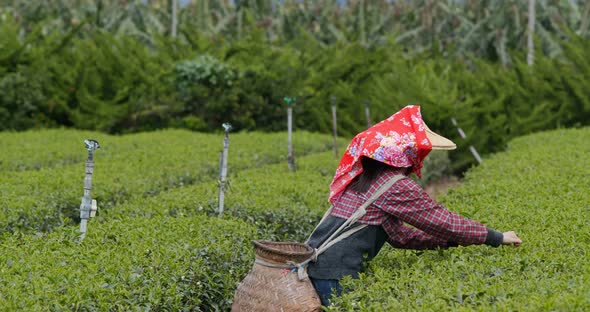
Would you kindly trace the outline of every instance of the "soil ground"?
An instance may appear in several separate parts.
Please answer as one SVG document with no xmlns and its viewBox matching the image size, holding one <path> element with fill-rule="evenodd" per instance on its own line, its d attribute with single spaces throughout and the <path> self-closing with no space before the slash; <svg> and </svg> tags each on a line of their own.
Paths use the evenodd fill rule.
<svg viewBox="0 0 590 312">
<path fill-rule="evenodd" d="M 445 177 L 437 181 L 430 184 L 425 187 L 425 191 L 435 200 L 439 197 L 447 193 L 451 189 L 461 184 L 458 178 L 453 176 Z"/>
</svg>

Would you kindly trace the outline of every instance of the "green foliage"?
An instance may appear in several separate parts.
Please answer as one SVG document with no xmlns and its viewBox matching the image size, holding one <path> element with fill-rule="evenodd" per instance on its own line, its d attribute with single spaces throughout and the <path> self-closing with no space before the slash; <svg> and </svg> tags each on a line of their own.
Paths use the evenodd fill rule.
<svg viewBox="0 0 590 312">
<path fill-rule="evenodd" d="M 75 131 L 63 129 L 45 129 L 43 130 L 32 130 L 20 132 L 0 132 L 0 149 L 5 152 L 0 154 L 0 172 L 9 171 L 38 170 L 42 168 L 60 166 L 84 162 L 84 150 L 83 140 L 97 136 L 104 136 L 95 132 L 79 130 Z M 107 155 L 100 155 L 101 158 Z"/>
<path fill-rule="evenodd" d="M 31 133 L 22 137 L 17 133 L 7 133 L 0 135 L 0 143 L 7 148 L 0 158 L 6 170 L 39 169 L 22 171 L 0 171 L 0 232 L 11 231 L 51 231 L 56 227 L 76 221 L 79 217 L 79 205 L 83 194 L 84 164 L 87 154 L 82 142 L 89 135 L 100 142 L 101 148 L 95 152 L 95 170 L 93 176 L 92 196 L 104 211 L 133 198 L 152 196 L 172 188 L 213 181 L 217 178 L 219 170 L 219 152 L 224 144 L 222 135 L 194 133 L 182 130 L 171 130 L 119 136 L 68 130 L 39 132 L 37 142 L 54 141 L 54 144 L 40 145 L 36 148 L 25 148 L 21 150 L 18 144 L 3 144 L 4 140 L 12 143 L 18 138 L 27 138 Z M 229 166 L 233 172 L 286 160 L 287 138 L 285 133 L 235 133 L 230 136 Z M 332 139 L 328 136 L 303 132 L 297 132 L 293 137 L 296 155 L 303 155 L 331 149 Z M 46 159 L 51 155 L 69 155 L 70 159 Z M 60 142 L 76 138 L 77 144 Z M 30 142 L 22 142 L 26 147 Z"/>
<path fill-rule="evenodd" d="M 49 71 L 55 73 L 58 83 L 53 86 L 63 88 L 60 92 L 56 90 L 59 97 L 55 98 L 55 102 L 68 103 L 68 120 L 76 128 L 118 132 L 128 131 L 137 128 L 141 130 L 150 130 L 166 124 L 166 117 L 170 118 L 178 108 L 172 103 L 173 95 L 165 79 L 169 70 L 166 64 L 159 64 L 154 55 L 150 54 L 146 47 L 135 40 L 128 38 L 116 39 L 108 33 L 97 33 L 92 38 L 76 41 L 76 45 L 69 48 L 61 55 L 55 58 Z M 64 66 L 66 61 L 69 66 Z"/>
<path fill-rule="evenodd" d="M 0 304 L 6 310 L 39 311 L 43 310 L 62 311 L 80 310 L 87 311 L 132 311 L 147 310 L 170 311 L 220 311 L 229 310 L 236 286 L 250 267 L 253 256 L 251 242 L 256 236 L 255 228 L 238 220 L 224 220 L 202 216 L 186 218 L 128 218 L 102 223 L 90 222 L 90 230 L 82 243 L 78 243 L 77 228 L 64 227 L 50 234 L 33 236 L 17 234 L 3 235 L 0 250 L 1 279 L 3 286 Z"/>
<path fill-rule="evenodd" d="M 525 63 L 523 53 L 514 53 L 509 68 L 475 57 L 461 61 L 430 53 L 416 54 L 410 57 L 393 37 L 375 46 L 343 41 L 328 46 L 320 44 L 308 34 L 295 37 L 291 40 L 269 44 L 264 31 L 249 31 L 237 40 L 209 38 L 190 29 L 182 29 L 186 40 L 176 40 L 160 36 L 148 45 L 132 36 L 114 35 L 102 30 L 90 30 L 83 23 L 65 33 L 51 32 L 41 25 L 25 35 L 19 33 L 14 21 L 9 19 L 0 29 L 0 129 L 8 130 L 61 126 L 115 133 L 125 133 L 167 128 L 184 128 L 200 131 L 216 131 L 222 123 L 230 122 L 236 130 L 263 131 L 281 131 L 285 129 L 286 106 L 282 100 L 285 96 L 297 97 L 294 107 L 294 128 L 325 133 L 332 131 L 331 109 L 332 97 L 336 99 L 339 137 L 351 137 L 367 127 L 363 107 L 369 102 L 372 122 L 383 120 L 407 104 L 422 105 L 425 119 L 432 129 L 455 140 L 460 148 L 450 156 L 454 173 L 461 173 L 475 163 L 468 148 L 472 144 L 482 156 L 503 150 L 510 138 L 542 130 L 589 125 L 590 100 L 584 89 L 590 77 L 588 41 L 574 37 L 563 45 L 562 59 L 536 56 L 534 67 Z M 450 121 L 454 117 L 467 135 L 467 141 L 460 138 Z"/>
<path fill-rule="evenodd" d="M 43 115 L 39 112 L 39 108 L 46 100 L 44 95 L 40 92 L 41 84 L 37 79 L 28 79 L 26 74 L 18 72 L 5 75 L 0 81 L 0 130 L 12 129 L 23 130 L 43 126 L 53 125 L 52 120 L 46 120 Z"/>
<path fill-rule="evenodd" d="M 483 155 L 504 150 L 508 141 L 515 137 L 549 129 L 565 127 L 577 127 L 587 125 L 590 106 L 588 96 L 580 90 L 579 82 L 587 79 L 588 75 L 584 66 L 587 61 L 573 58 L 570 62 L 545 58 L 537 58 L 535 67 L 531 67 L 520 61 L 515 62 L 514 68 L 509 70 L 500 69 L 494 64 L 480 60 L 475 62 L 476 71 L 464 70 L 457 70 L 453 76 L 458 83 L 458 93 L 462 98 L 449 108 L 467 135 L 467 140 L 455 139 L 461 152 L 452 157 L 455 168 L 467 168 L 473 161 L 467 151 L 467 146 L 472 145 Z M 583 53 L 579 50 L 584 45 L 580 44 L 567 53 Z"/>
<path fill-rule="evenodd" d="M 588 221 L 590 217 L 590 195 L 586 191 L 588 182 L 585 173 L 590 165 L 590 146 L 584 143 L 590 134 L 590 128 L 550 131 L 522 137 L 509 142 L 508 151 L 489 158 L 480 166 L 468 172 L 464 185 L 452 191 L 440 201 L 450 209 L 502 231 L 515 230 L 524 242 L 520 248 L 502 247 L 495 249 L 483 246 L 433 251 L 404 251 L 387 248 L 372 262 L 368 272 L 358 280 L 348 279 L 344 284 L 348 291 L 342 298 L 337 299 L 332 311 L 418 310 L 432 311 L 554 311 L 587 310 L 590 306 L 588 287 L 588 265 L 581 261 L 589 251 Z"/>
<path fill-rule="evenodd" d="M 237 129 L 254 129 L 256 122 L 252 117 L 253 104 L 240 100 L 242 93 L 241 89 L 233 85 L 239 85 L 242 74 L 228 65 L 209 55 L 203 55 L 194 60 L 183 61 L 175 65 L 174 74 L 174 84 L 179 94 L 179 98 L 183 103 L 183 108 L 179 115 L 184 116 L 181 126 L 187 126 L 201 130 L 213 129 L 225 122 L 231 123 Z"/>
<path fill-rule="evenodd" d="M 231 133 L 229 187 L 225 204 L 228 221 L 211 218 L 216 214 L 218 155 L 222 136 L 173 130 L 118 136 L 104 134 L 139 132 L 171 127 L 219 133 L 221 124 L 230 121 L 236 130 L 279 131 L 285 130 L 285 96 L 298 97 L 294 105 L 295 129 L 331 133 L 330 98 L 336 97 L 339 137 L 350 137 L 365 128 L 364 103 L 369 100 L 373 122 L 384 119 L 406 104 L 419 104 L 431 129 L 455 140 L 459 149 L 447 154 L 432 154 L 425 166 L 423 181 L 427 183 L 448 168 L 461 173 L 475 162 L 468 149 L 471 144 L 485 157 L 483 165 L 467 173 L 467 184 L 442 200 L 454 210 L 492 226 L 516 229 L 526 242 L 521 249 L 475 247 L 429 252 L 385 250 L 360 280 L 344 282 L 349 291 L 332 310 L 441 310 L 562 311 L 590 309 L 587 266 L 580 262 L 589 253 L 587 176 L 588 128 L 557 131 L 512 139 L 540 131 L 589 125 L 590 43 L 587 39 L 590 1 L 537 2 L 535 66 L 524 63 L 526 2 L 422 1 L 351 1 L 343 8 L 330 1 L 283 1 L 280 7 L 264 1 L 241 1 L 235 8 L 224 1 L 196 0 L 180 12 L 179 37 L 169 37 L 170 9 L 159 1 L 139 1 L 0 1 L 0 131 L 67 126 L 91 131 L 58 130 L 0 134 L 0 258 L 1 306 L 8 310 L 228 310 L 235 286 L 251 265 L 250 240 L 257 236 L 267 239 L 304 240 L 326 208 L 325 196 L 336 160 L 331 157 L 331 137 L 299 131 L 294 135 L 298 172 L 286 171 L 285 134 Z M 101 208 L 83 245 L 74 243 L 82 187 L 85 153 L 81 142 L 88 137 L 100 141 L 92 194 Z M 461 139 L 449 121 L 454 117 L 467 134 L 467 140 Z M 508 147 L 508 153 L 487 157 Z"/>
<path fill-rule="evenodd" d="M 280 149 L 286 134 L 234 133 L 230 135 L 229 185 L 224 215 L 217 217 L 217 153 L 210 159 L 206 153 L 221 149 L 222 136 L 175 130 L 119 136 L 68 130 L 1 133 L 0 142 L 13 156 L 1 155 L 3 167 L 0 176 L 3 205 L 9 200 L 22 206 L 4 210 L 1 222 L 4 226 L 14 215 L 5 213 L 20 213 L 12 230 L 0 235 L 0 280 L 5 287 L 0 298 L 0 306 L 10 310 L 39 310 L 132 311 L 137 310 L 228 311 L 238 283 L 251 267 L 254 256 L 251 239 L 305 240 L 327 207 L 328 186 L 337 163 L 330 148 L 328 136 L 295 132 L 298 171 L 290 172 Z M 502 247 L 497 249 L 483 246 L 432 251 L 411 251 L 385 248 L 358 280 L 344 280 L 345 295 L 335 301 L 332 311 L 432 310 L 448 311 L 497 310 L 539 311 L 588 310 L 588 267 L 581 261 L 588 252 L 590 199 L 586 190 L 589 146 L 583 143 L 590 134 L 589 127 L 540 133 L 519 138 L 510 142 L 508 152 L 495 155 L 468 173 L 463 186 L 452 190 L 441 202 L 452 210 L 499 230 L 516 230 L 525 242 L 521 248 Z M 78 227 L 49 222 L 65 217 L 48 209 L 71 200 L 70 210 L 76 212 L 80 201 L 85 149 L 69 142 L 90 135 L 100 141 L 102 147 L 95 154 L 96 163 L 92 195 L 103 209 L 89 224 L 87 236 L 80 244 Z M 437 174 L 437 164 L 447 164 L 446 152 L 436 155 L 425 167 L 424 177 Z M 18 140 L 45 147 L 46 155 L 25 144 L 20 150 Z M 116 202 L 111 194 L 128 191 Z M 16 162 L 17 154 L 28 161 Z M 43 229 L 41 223 L 46 222 L 52 228 Z M 83 152 L 76 160 L 77 149 Z"/>
<path fill-rule="evenodd" d="M 14 129 L 19 130 L 23 130 L 31 128 L 52 125 L 52 121 L 45 117 L 42 110 L 46 102 L 46 96 L 42 91 L 44 80 L 33 70 L 27 67 L 33 57 L 31 53 L 27 53 L 25 45 L 37 34 L 30 34 L 26 39 L 24 44 L 19 41 L 18 30 L 11 18 L 5 23 L 0 23 L 0 130 Z"/>
<path fill-rule="evenodd" d="M 323 152 L 296 159 L 298 167 L 294 173 L 284 164 L 274 164 L 233 173 L 228 176 L 229 186 L 225 194 L 224 213 L 244 220 L 256 226 L 266 239 L 304 241 L 320 219 L 329 204 L 327 198 L 330 183 L 337 164 L 332 152 Z M 114 207 L 103 215 L 104 219 L 119 218 L 126 216 L 144 217 L 167 216 L 181 217 L 205 214 L 212 216 L 218 216 L 218 183 L 212 180 L 195 185 L 170 190 L 153 197 L 139 198 Z"/>
<path fill-rule="evenodd" d="M 301 53 L 295 48 L 278 48 L 267 45 L 261 36 L 254 34 L 242 40 L 222 49 L 223 58 L 230 64 L 240 69 L 241 73 L 241 78 L 236 86 L 239 93 L 238 99 L 240 108 L 246 109 L 254 122 L 252 127 L 272 131 L 283 131 L 286 127 L 286 113 L 287 107 L 282 99 L 286 96 L 301 98 L 305 93 L 305 78 L 314 71 L 310 66 L 310 58 L 315 57 L 315 54 Z M 301 113 L 305 111 L 299 101 L 294 103 L 294 128 L 313 130 L 311 126 Z M 313 43 L 302 39 L 300 43 L 305 45 L 306 49 L 313 49 Z"/>
<path fill-rule="evenodd" d="M 305 239 L 325 209 L 327 188 L 336 163 L 331 151 L 323 152 L 331 147 L 327 136 L 298 132 L 293 135 L 296 155 L 300 155 L 297 172 L 290 172 L 285 164 L 272 164 L 286 159 L 279 147 L 286 138 L 286 134 L 242 133 L 230 134 L 230 187 L 226 199 L 226 221 L 216 219 L 217 184 L 209 166 L 209 160 L 218 161 L 216 153 L 208 160 L 209 150 L 221 147 L 222 137 L 174 130 L 113 137 L 105 134 L 67 130 L 52 130 L 21 133 L 3 133 L 0 142 L 21 158 L 33 158 L 27 163 L 16 163 L 1 174 L 3 199 L 22 205 L 4 211 L 19 213 L 18 224 L 8 224 L 15 233 L 3 233 L 1 263 L 6 269 L 0 273 L 0 280 L 10 283 L 12 289 L 0 295 L 0 305 L 9 309 L 39 310 L 50 301 L 52 310 L 129 310 L 146 309 L 188 311 L 228 310 L 237 284 L 251 267 L 253 257 L 251 239 Z M 76 212 L 79 200 L 85 150 L 66 141 L 92 136 L 102 143 L 95 155 L 96 162 L 92 194 L 98 200 L 101 210 L 95 219 L 90 220 L 88 234 L 80 245 L 75 243 L 78 237 L 77 228 L 54 223 L 64 215 L 49 215 L 48 205 L 72 197 L 72 212 Z M 16 138 L 32 144 L 50 141 L 44 148 L 49 153 L 60 151 L 52 161 L 47 155 L 35 159 L 36 149 L 29 148 L 20 149 Z M 75 149 L 82 152 L 75 165 L 58 162 L 60 156 L 76 154 Z M 126 197 L 110 205 L 105 201 L 121 187 L 125 187 Z M 172 176 L 188 168 L 194 168 L 196 176 Z M 146 192 L 161 182 L 171 183 L 152 193 Z M 28 229 L 51 232 L 26 235 Z M 281 179 L 284 183 L 268 183 L 270 178 Z M 10 276 L 29 276 L 12 282 Z M 12 216 L 4 214 L 3 225 Z M 25 300 L 19 296 L 24 293 L 29 294 Z M 245 220 L 238 222 L 231 214 Z M 22 188 L 10 186 L 24 184 Z"/>
<path fill-rule="evenodd" d="M 192 61 L 185 61 L 176 65 L 175 72 L 176 85 L 181 93 L 186 93 L 189 88 L 194 84 L 202 84 L 208 87 L 228 87 L 232 85 L 237 77 L 237 73 L 226 65 L 222 63 L 214 57 L 207 55 L 203 55 Z"/>
<path fill-rule="evenodd" d="M 373 50 L 366 49 L 359 45 L 346 45 L 329 47 L 320 52 L 313 61 L 315 72 L 309 75 L 306 91 L 310 93 L 306 95 L 302 110 L 303 122 L 314 130 L 324 132 L 331 132 L 332 126 L 331 112 L 332 98 L 335 97 L 338 114 L 338 134 L 347 137 L 351 137 L 366 128 L 366 120 L 364 116 L 364 102 L 369 99 L 373 99 L 372 108 L 372 114 L 375 122 L 387 117 L 395 112 L 393 107 L 402 107 L 409 103 L 391 105 L 392 92 L 388 93 L 386 97 L 380 98 L 375 97 L 371 85 L 385 76 L 390 74 L 396 67 L 397 58 L 402 56 L 394 49 L 389 51 L 389 47 L 384 47 Z M 386 117 L 382 116 L 389 113 Z"/>
</svg>

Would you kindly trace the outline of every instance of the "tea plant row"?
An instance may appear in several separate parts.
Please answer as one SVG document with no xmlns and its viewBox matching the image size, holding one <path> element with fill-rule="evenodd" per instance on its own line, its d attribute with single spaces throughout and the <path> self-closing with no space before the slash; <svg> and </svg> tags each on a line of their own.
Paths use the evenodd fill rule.
<svg viewBox="0 0 590 312">
<path fill-rule="evenodd" d="M 166 190 L 207 181 L 215 181 L 218 174 L 222 136 L 211 134 L 202 134 L 178 130 L 169 130 L 116 137 L 95 133 L 94 138 L 101 142 L 101 148 L 95 152 L 95 166 L 92 195 L 98 201 L 99 209 L 107 209 L 132 198 L 152 196 Z M 68 141 L 67 144 L 50 143 L 40 150 L 28 147 L 20 150 L 17 143 L 8 143 L 1 157 L 4 164 L 12 164 L 0 172 L 0 231 L 48 231 L 77 219 L 83 189 L 85 150 L 82 142 L 90 132 L 63 131 L 63 140 L 55 131 L 39 132 L 37 142 L 53 142 Z M 229 163 L 232 172 L 282 161 L 286 159 L 286 135 L 279 133 L 236 133 L 231 137 Z M 332 142 L 329 136 L 301 132 L 294 135 L 294 145 L 299 156 L 331 149 Z M 2 136 L 0 142 L 17 142 L 18 133 L 7 133 Z M 45 155 L 56 153 L 67 159 L 72 159 L 68 165 Z M 79 146 L 74 146 L 68 142 L 75 138 Z M 30 168 L 30 170 L 15 170 L 20 168 Z M 79 155 L 74 162 L 74 153 Z"/>
<path fill-rule="evenodd" d="M 7 311 L 143 311 L 147 310 L 164 311 L 183 311 L 224 310 L 229 306 L 236 283 L 251 266 L 253 255 L 251 241 L 256 238 L 256 229 L 244 221 L 213 218 L 201 215 L 183 218 L 162 217 L 154 218 L 127 218 L 92 224 L 82 244 L 75 243 L 79 235 L 77 227 L 63 226 L 50 233 L 37 235 L 4 234 L 0 246 L 0 281 L 2 288 L 0 295 L 0 306 Z"/>
<path fill-rule="evenodd" d="M 323 152 L 299 158 L 297 171 L 292 172 L 283 164 L 276 164 L 239 171 L 229 177 L 230 186 L 226 194 L 226 209 L 224 213 L 244 220 L 255 225 L 269 239 L 305 240 L 329 205 L 327 198 L 333 173 L 337 165 L 337 161 L 331 152 Z M 163 192 L 156 196 L 138 198 L 110 208 L 101 215 L 101 221 L 132 216 L 138 218 L 167 217 L 182 217 L 206 214 L 212 216 L 217 215 L 217 202 L 218 186 L 215 180 Z"/>
<path fill-rule="evenodd" d="M 131 194 L 99 211 L 98 217 L 90 221 L 88 234 L 82 244 L 76 243 L 78 232 L 76 226 L 61 226 L 48 233 L 27 234 L 5 232 L 0 239 L 0 281 L 6 288 L 0 295 L 0 305 L 10 310 L 175 310 L 208 311 L 229 309 L 235 288 L 253 264 L 252 239 L 304 240 L 328 206 L 326 199 L 330 182 L 337 162 L 329 148 L 309 148 L 310 154 L 297 159 L 298 171 L 290 172 L 285 163 L 262 162 L 257 166 L 246 166 L 250 153 L 230 161 L 229 189 L 226 194 L 226 210 L 221 218 L 217 218 L 216 201 L 218 189 L 215 169 L 208 175 L 193 159 L 174 158 L 190 164 L 190 169 L 204 174 L 199 183 L 173 184 L 148 194 L 142 192 L 155 176 L 136 173 L 133 177 L 145 184 L 133 184 L 130 178 L 120 183 L 129 183 Z M 335 301 L 332 311 L 381 311 L 385 310 L 456 311 L 581 311 L 590 309 L 590 267 L 585 260 L 590 252 L 588 176 L 590 146 L 584 143 L 590 135 L 590 128 L 539 133 L 512 141 L 507 152 L 489 158 L 468 173 L 463 185 L 439 201 L 450 209 L 502 231 L 515 230 L 525 240 L 521 248 L 476 246 L 430 251 L 407 251 L 386 247 L 358 280 L 344 280 L 345 294 Z M 159 157 L 147 157 L 145 161 L 162 173 L 182 171 L 166 160 L 176 157 L 174 138 L 167 136 L 170 142 L 160 142 Z M 82 165 L 58 165 L 51 168 L 18 172 L 2 172 L 2 179 L 19 175 L 54 171 L 74 166 L 71 175 L 78 176 L 76 185 L 81 185 Z M 102 186 L 114 187 L 108 179 L 99 180 L 99 159 L 97 151 L 96 192 Z M 44 195 L 47 203 L 54 198 L 33 187 L 30 195 Z M 251 143 L 243 148 L 253 147 L 262 134 L 253 134 Z M 263 152 L 260 157 L 284 160 L 270 152 Z M 202 161 L 214 168 L 218 159 Z M 75 190 L 71 200 L 79 204 L 79 195 Z M 221 139 L 211 144 L 218 152 Z M 319 136 L 317 140 L 331 141 L 331 137 Z M 233 153 L 236 149 L 233 139 L 230 148 Z M 163 161 L 163 169 L 153 163 Z M 141 171 L 149 167 L 133 167 Z"/>
<path fill-rule="evenodd" d="M 102 211 L 98 217 L 90 222 L 88 234 L 81 245 L 77 245 L 77 228 L 72 226 L 58 227 L 53 233 L 30 235 L 5 233 L 2 239 L 0 263 L 4 268 L 0 273 L 0 280 L 12 288 L 0 299 L 0 305 L 20 310 L 39 310 L 49 301 L 53 310 L 70 310 L 80 308 L 87 310 L 120 310 L 139 309 L 209 311 L 229 309 L 237 284 L 251 267 L 253 259 L 252 239 L 279 239 L 304 240 L 327 207 L 328 186 L 337 162 L 331 152 L 323 152 L 299 158 L 297 172 L 292 172 L 283 164 L 274 164 L 235 172 L 230 178 L 231 186 L 227 194 L 227 210 L 221 219 L 216 216 L 217 183 L 213 180 L 196 185 L 190 185 L 169 190 L 150 197 L 139 197 Z"/>
</svg>

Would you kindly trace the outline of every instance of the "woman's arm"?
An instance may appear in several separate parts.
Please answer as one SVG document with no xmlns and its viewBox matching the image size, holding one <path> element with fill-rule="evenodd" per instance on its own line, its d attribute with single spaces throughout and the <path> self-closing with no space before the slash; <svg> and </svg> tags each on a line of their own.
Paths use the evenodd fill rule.
<svg viewBox="0 0 590 312">
<path fill-rule="evenodd" d="M 383 224 L 392 230 L 387 232 L 388 236 L 387 242 L 396 248 L 407 249 L 415 249 L 419 250 L 426 249 L 430 249 L 445 248 L 457 246 L 457 244 L 429 234 L 423 231 L 404 225 L 400 220 L 391 220 L 395 224 Z"/>
<path fill-rule="evenodd" d="M 407 226 L 397 220 L 400 224 L 391 227 L 392 230 L 388 231 L 388 237 L 387 242 L 396 248 L 405 249 L 414 249 L 418 250 L 427 249 L 435 249 L 440 248 L 457 247 L 459 244 L 453 241 L 449 241 L 436 236 L 431 235 L 421 230 Z M 503 234 L 497 231 L 487 228 L 488 234 L 484 243 L 491 246 L 496 247 L 502 244 L 514 244 L 515 246 L 519 246 L 521 241 L 514 232 L 508 232 Z"/>
<path fill-rule="evenodd" d="M 379 203 L 381 209 L 390 214 L 401 223 L 395 226 L 384 224 L 384 228 L 391 237 L 398 237 L 404 239 L 391 239 L 400 242 L 406 241 L 412 245 L 419 246 L 418 241 L 426 245 L 431 244 L 438 244 L 442 247 L 450 241 L 460 245 L 483 244 L 498 246 L 504 241 L 502 233 L 488 228 L 479 222 L 471 220 L 450 211 L 430 198 L 424 190 L 411 179 L 402 179 L 389 191 L 385 199 Z M 415 229 L 405 227 L 403 223 L 411 224 Z"/>
</svg>

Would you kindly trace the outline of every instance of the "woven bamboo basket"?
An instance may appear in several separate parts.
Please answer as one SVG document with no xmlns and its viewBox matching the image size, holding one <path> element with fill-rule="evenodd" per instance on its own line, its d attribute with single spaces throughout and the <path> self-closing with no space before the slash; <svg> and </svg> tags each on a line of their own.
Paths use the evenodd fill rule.
<svg viewBox="0 0 590 312">
<path fill-rule="evenodd" d="M 287 268 L 277 268 L 264 265 L 255 262 L 253 268 L 239 285 L 235 293 L 231 312 L 280 311 L 321 311 L 321 303 L 318 295 L 309 279 L 300 280 L 296 270 L 291 270 Z M 313 256 L 313 249 L 306 244 L 291 242 L 254 241 L 256 259 L 277 266 L 286 266 L 287 262 L 301 263 Z"/>
</svg>

